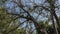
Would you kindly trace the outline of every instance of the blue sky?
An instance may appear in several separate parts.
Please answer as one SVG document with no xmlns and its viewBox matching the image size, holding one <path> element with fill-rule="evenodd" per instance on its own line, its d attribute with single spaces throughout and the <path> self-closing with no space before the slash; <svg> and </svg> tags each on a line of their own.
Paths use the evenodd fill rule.
<svg viewBox="0 0 60 34">
<path fill-rule="evenodd" d="M 33 8 L 33 4 L 34 6 L 33 2 L 34 2 L 38 5 L 43 4 L 44 0 L 22 0 L 24 6 L 25 5 L 29 6 L 24 9 L 28 10 L 30 8 L 34 9 Z M 18 6 L 14 3 L 9 1 L 7 2 L 6 3 L 6 7 L 10 9 L 9 10 L 10 12 L 15 12 L 20 13 L 20 8 L 15 6 Z M 42 13 L 45 13 L 44 16 L 41 16 L 44 14 L 39 15 L 38 19 L 36 20 L 41 21 L 39 20 L 44 21 L 45 21 L 49 18 L 44 17 L 46 15 L 45 11 Z M 38 14 L 36 13 L 31 13 L 31 15 L 35 18 L 36 18 Z M 60 9 L 56 10 L 57 13 L 56 13 L 59 17 L 60 15 Z M 60 1 L 60 0 L 58 0 L 56 3 L 57 5 L 55 6 L 60 5 L 59 1 Z M 13 7 L 16 7 L 14 10 Z M 17 1 L 18 0 L 16 0 L 16 1 Z M 32 1 L 32 2 L 31 3 L 31 1 Z M 12 11 L 12 10 L 13 10 L 14 11 Z M 49 13 L 48 12 L 48 14 L 49 14 Z"/>
</svg>

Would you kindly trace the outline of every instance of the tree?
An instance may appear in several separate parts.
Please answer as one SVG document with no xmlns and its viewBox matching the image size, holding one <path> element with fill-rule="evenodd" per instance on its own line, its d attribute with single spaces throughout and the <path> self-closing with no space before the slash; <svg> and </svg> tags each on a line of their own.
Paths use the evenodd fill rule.
<svg viewBox="0 0 60 34">
<path fill-rule="evenodd" d="M 6 29 L 6 31 L 4 31 L 5 32 L 4 34 L 8 34 L 13 31 L 15 33 L 15 30 L 19 28 L 20 29 L 22 27 L 22 28 L 26 28 L 26 30 L 23 33 L 25 32 L 27 34 L 28 33 L 28 34 L 32 34 L 32 33 L 29 33 L 31 30 L 33 30 L 32 32 L 34 32 L 35 34 L 60 34 L 60 29 L 59 28 L 60 28 L 60 22 L 59 22 L 59 19 L 57 15 L 58 9 L 59 9 L 59 6 L 58 5 L 56 5 L 56 2 L 60 0 L 45 0 L 40 3 L 39 2 L 37 2 L 38 0 L 36 0 L 36 1 L 35 0 L 33 1 L 33 0 L 30 1 L 27 0 L 26 2 L 25 0 L 17 0 L 17 1 L 16 0 L 6 1 L 6 4 L 5 1 L 4 2 L 5 5 L 8 5 L 8 6 L 4 7 L 3 9 L 0 9 L 1 10 L 0 13 L 2 15 L 4 13 L 4 15 L 0 17 L 0 19 L 5 19 L 4 21 L 2 20 L 0 27 L 2 27 Z M 9 8 L 9 5 L 8 2 L 9 2 L 13 4 L 12 6 L 10 6 L 10 8 Z M 33 27 L 30 25 L 29 27 L 29 24 L 33 24 L 35 26 Z M 26 25 L 25 27 L 23 24 L 25 23 Z M 35 29 L 37 33 L 34 32 Z M 6 19 L 4 17 L 8 17 Z M 47 18 L 47 20 L 43 18 Z M 20 27 L 21 24 L 23 25 Z M 34 27 L 36 28 L 33 30 Z M 5 27 L 5 25 L 8 25 Z M 27 27 L 28 27 L 28 30 L 27 30 Z M 26 31 L 29 31 L 29 32 L 26 32 Z M 42 19 L 41 21 L 40 19 Z M 32 2 L 30 3 L 30 2 Z M 30 4 L 32 4 L 30 5 Z M 10 18 L 8 19 L 8 18 Z M 22 21 L 24 21 L 22 22 Z M 6 24 L 5 23 L 6 22 Z M 27 23 L 29 23 L 27 24 Z M 49 23 L 51 23 L 49 24 Z M 10 29 L 8 30 L 8 29 Z M 21 31 L 23 31 L 21 30 Z M 40 0 L 41 1 L 41 0 Z M 25 2 L 24 1 L 25 1 Z M 34 1 L 35 1 L 35 2 Z M 42 3 L 42 4 L 41 4 Z M 39 4 L 40 4 L 40 5 Z M 8 9 L 7 8 L 8 8 Z M 6 15 L 5 15 L 6 14 Z M 58 14 L 59 15 L 59 14 Z M 40 17 L 41 17 L 41 18 Z M 7 22 L 8 21 L 8 22 Z M 4 24 L 5 24 L 5 25 Z M 3 27 L 4 26 L 4 27 Z M 24 26 L 24 27 L 23 27 Z M 30 27 L 31 26 L 31 27 Z M 56 27 L 57 26 L 57 27 Z M 20 28 L 19 27 L 20 27 Z M 32 28 L 31 27 L 32 27 Z M 31 28 L 31 29 L 30 29 Z M 18 34 L 19 34 L 19 33 Z"/>
</svg>

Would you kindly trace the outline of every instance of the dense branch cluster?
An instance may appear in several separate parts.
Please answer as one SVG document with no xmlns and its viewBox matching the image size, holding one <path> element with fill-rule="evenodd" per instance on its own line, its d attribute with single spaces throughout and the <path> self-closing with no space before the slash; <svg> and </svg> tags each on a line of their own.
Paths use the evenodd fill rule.
<svg viewBox="0 0 60 34">
<path fill-rule="evenodd" d="M 4 4 L 3 4 L 4 6 L 0 8 L 0 31 L 2 34 L 15 34 L 16 32 L 18 32 L 18 34 L 60 34 L 60 22 L 59 22 L 59 17 L 57 16 L 57 14 L 56 14 L 56 10 L 55 10 L 57 8 L 58 9 L 59 6 L 56 6 L 55 3 L 59 0 L 43 0 L 44 1 L 42 4 L 39 5 L 37 3 L 32 2 L 32 5 L 29 6 L 28 4 L 25 4 L 23 3 L 25 0 L 11 0 L 11 1 L 6 1 L 6 2 L 4 2 Z M 4 5 L 9 2 L 13 3 L 13 5 L 9 7 L 9 4 L 7 4 L 8 6 Z M 44 19 L 44 21 L 43 21 L 43 18 L 46 18 L 46 19 Z M 19 29 L 23 29 L 23 30 L 19 30 Z M 24 23 L 26 26 L 24 26 Z M 20 32 L 20 31 L 23 31 L 23 32 Z M 27 2 L 28 0 L 26 0 Z M 42 19 L 41 21 L 40 19 Z M 39 18 L 42 17 L 42 18 Z M 19 30 L 19 33 L 18 30 Z M 31 0 L 31 1 L 33 1 Z M 45 4 L 47 4 L 45 5 Z M 16 8 L 18 8 L 16 9 Z M 46 20 L 46 19 L 48 19 Z M 34 24 L 32 25 L 32 24 Z M 33 26 L 33 25 L 35 25 Z M 32 30 L 34 30 L 32 31 Z M 32 6 L 33 5 L 33 6 Z M 6 7 L 5 7 L 6 6 Z M 49 24 L 50 23 L 50 24 Z M 23 26 L 24 26 L 24 27 Z M 36 30 L 36 31 L 35 31 Z M 28 32 L 27 32 L 28 31 Z M 13 33 L 12 33 L 13 32 Z"/>
</svg>

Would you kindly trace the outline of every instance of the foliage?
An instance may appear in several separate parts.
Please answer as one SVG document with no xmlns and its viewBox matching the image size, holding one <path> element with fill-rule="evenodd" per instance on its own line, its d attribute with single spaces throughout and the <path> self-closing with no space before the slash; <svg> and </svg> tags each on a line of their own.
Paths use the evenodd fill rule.
<svg viewBox="0 0 60 34">
<path fill-rule="evenodd" d="M 56 12 L 56 11 L 58 9 L 59 6 L 57 6 L 55 4 L 56 3 L 56 0 L 47 0 L 40 5 L 37 4 L 39 2 L 36 3 L 34 2 L 32 2 L 34 4 L 30 5 L 29 3 L 26 2 L 27 4 L 24 4 L 24 1 L 26 1 L 24 0 L 24 1 L 23 0 L 21 1 L 21 0 L 17 0 L 17 1 L 16 0 L 11 0 L 11 1 L 8 0 L 8 1 L 7 0 L 1 0 L 2 4 L 3 4 L 3 6 L 0 6 L 0 34 L 60 34 L 59 32 L 60 32 L 60 29 L 59 28 L 60 28 L 60 16 L 58 18 L 57 13 L 58 11 Z M 10 3 L 13 4 L 10 6 Z M 8 5 L 6 8 L 5 5 Z M 28 2 L 30 2 L 29 0 Z M 47 4 L 45 5 L 45 3 Z M 46 2 L 46 1 L 48 1 Z M 9 2 L 11 2 L 9 3 Z M 34 5 L 32 6 L 32 5 Z M 6 1 L 7 1 L 7 2 Z M 5 2 L 6 2 L 6 3 Z M 57 8 L 57 9 L 56 9 Z M 56 9 L 56 10 L 55 9 Z M 41 18 L 40 18 L 41 17 Z M 45 19 L 46 18 L 46 19 Z"/>
</svg>

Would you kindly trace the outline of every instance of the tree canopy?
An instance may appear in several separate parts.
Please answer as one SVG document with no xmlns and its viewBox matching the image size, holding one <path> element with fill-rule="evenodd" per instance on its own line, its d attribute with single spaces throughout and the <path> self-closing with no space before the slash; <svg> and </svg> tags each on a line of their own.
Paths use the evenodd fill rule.
<svg viewBox="0 0 60 34">
<path fill-rule="evenodd" d="M 60 4 L 59 0 L 0 0 L 0 34 L 60 34 Z"/>
</svg>

